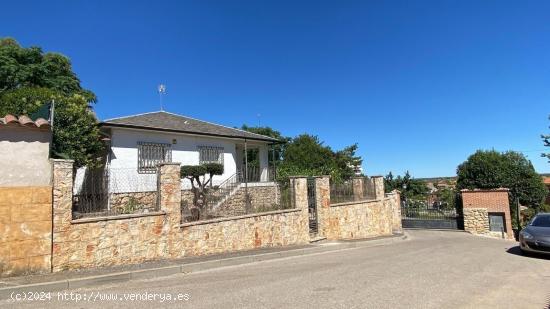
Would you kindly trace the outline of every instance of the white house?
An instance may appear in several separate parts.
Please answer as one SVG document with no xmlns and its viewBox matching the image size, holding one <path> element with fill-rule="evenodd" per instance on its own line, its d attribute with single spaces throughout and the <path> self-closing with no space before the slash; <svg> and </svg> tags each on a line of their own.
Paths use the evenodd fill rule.
<svg viewBox="0 0 550 309">
<path fill-rule="evenodd" d="M 106 164 L 110 173 L 110 186 L 112 191 L 121 192 L 130 190 L 129 185 L 133 191 L 148 191 L 156 189 L 156 178 L 157 164 L 163 162 L 178 162 L 184 165 L 198 165 L 203 163 L 216 162 L 224 164 L 224 175 L 214 177 L 214 185 L 219 184 L 232 177 L 239 177 L 242 181 L 253 182 L 267 182 L 273 180 L 273 175 L 268 160 L 268 151 L 272 145 L 281 142 L 274 138 L 163 111 L 153 112 L 110 119 L 100 122 L 100 129 L 110 138 L 110 148 Z M 245 149 L 249 153 L 254 152 L 257 159 L 254 164 L 248 164 Z M 187 181 L 182 182 L 183 189 L 190 185 Z"/>
</svg>

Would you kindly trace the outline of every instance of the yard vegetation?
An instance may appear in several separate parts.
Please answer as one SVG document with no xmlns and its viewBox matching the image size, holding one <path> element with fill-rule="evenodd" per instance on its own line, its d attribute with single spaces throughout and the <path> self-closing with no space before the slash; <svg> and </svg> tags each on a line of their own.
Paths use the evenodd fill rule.
<svg viewBox="0 0 550 309">
<path fill-rule="evenodd" d="M 104 149 L 99 130 L 96 125 L 96 119 L 91 107 L 97 102 L 97 98 L 93 92 L 82 87 L 80 81 L 72 69 L 69 58 L 59 53 L 44 53 L 40 47 L 23 48 L 12 38 L 0 38 L 0 117 L 7 114 L 20 115 L 28 115 L 34 120 L 39 117 L 47 118 L 50 104 L 55 101 L 55 115 L 52 148 L 52 156 L 59 158 L 69 158 L 75 160 L 75 167 L 86 165 L 92 166 L 101 164 L 99 160 Z"/>
</svg>

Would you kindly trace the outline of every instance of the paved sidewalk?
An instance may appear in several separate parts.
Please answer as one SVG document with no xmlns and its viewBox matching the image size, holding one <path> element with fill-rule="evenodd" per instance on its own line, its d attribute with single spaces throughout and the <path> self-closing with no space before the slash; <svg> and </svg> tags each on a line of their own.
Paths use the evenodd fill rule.
<svg viewBox="0 0 550 309">
<path fill-rule="evenodd" d="M 126 281 L 134 279 L 150 279 L 182 273 L 188 273 L 230 266 L 289 257 L 306 255 L 349 248 L 374 246 L 406 240 L 407 234 L 398 234 L 393 236 L 351 241 L 324 241 L 312 243 L 308 245 L 272 248 L 266 248 L 218 255 L 191 257 L 180 259 L 152 261 L 139 264 L 98 268 L 28 276 L 5 278 L 0 278 L 0 300 L 16 291 L 54 291 Z"/>
</svg>

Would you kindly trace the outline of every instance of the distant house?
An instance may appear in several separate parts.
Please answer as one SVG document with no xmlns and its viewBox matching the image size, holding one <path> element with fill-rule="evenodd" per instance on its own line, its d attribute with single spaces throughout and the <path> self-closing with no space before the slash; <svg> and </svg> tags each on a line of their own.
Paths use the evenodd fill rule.
<svg viewBox="0 0 550 309">
<path fill-rule="evenodd" d="M 277 139 L 217 124 L 163 111 L 159 111 L 104 120 L 100 125 L 101 131 L 109 137 L 110 150 L 106 159 L 106 165 L 111 173 L 112 178 L 118 178 L 120 183 L 132 182 L 139 187 L 141 180 L 154 179 L 158 164 L 164 162 L 178 162 L 184 165 L 196 165 L 214 162 L 224 164 L 224 174 L 214 178 L 214 185 L 221 183 L 232 176 L 248 182 L 267 182 L 273 180 L 274 176 L 273 170 L 268 161 L 268 152 L 272 144 L 281 143 Z M 154 186 L 154 180 L 143 181 L 145 187 Z M 112 179 L 111 183 L 116 186 L 117 182 Z M 190 185 L 186 180 L 182 185 Z M 143 188 L 145 192 L 152 188 Z M 245 157 L 245 149 L 249 155 Z"/>
</svg>

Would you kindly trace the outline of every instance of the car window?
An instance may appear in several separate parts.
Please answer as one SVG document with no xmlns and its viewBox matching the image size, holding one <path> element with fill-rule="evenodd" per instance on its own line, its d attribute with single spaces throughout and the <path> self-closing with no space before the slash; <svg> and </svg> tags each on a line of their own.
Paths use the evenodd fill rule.
<svg viewBox="0 0 550 309">
<path fill-rule="evenodd" d="M 550 216 L 536 216 L 531 224 L 533 226 L 546 227 L 550 227 Z"/>
</svg>

